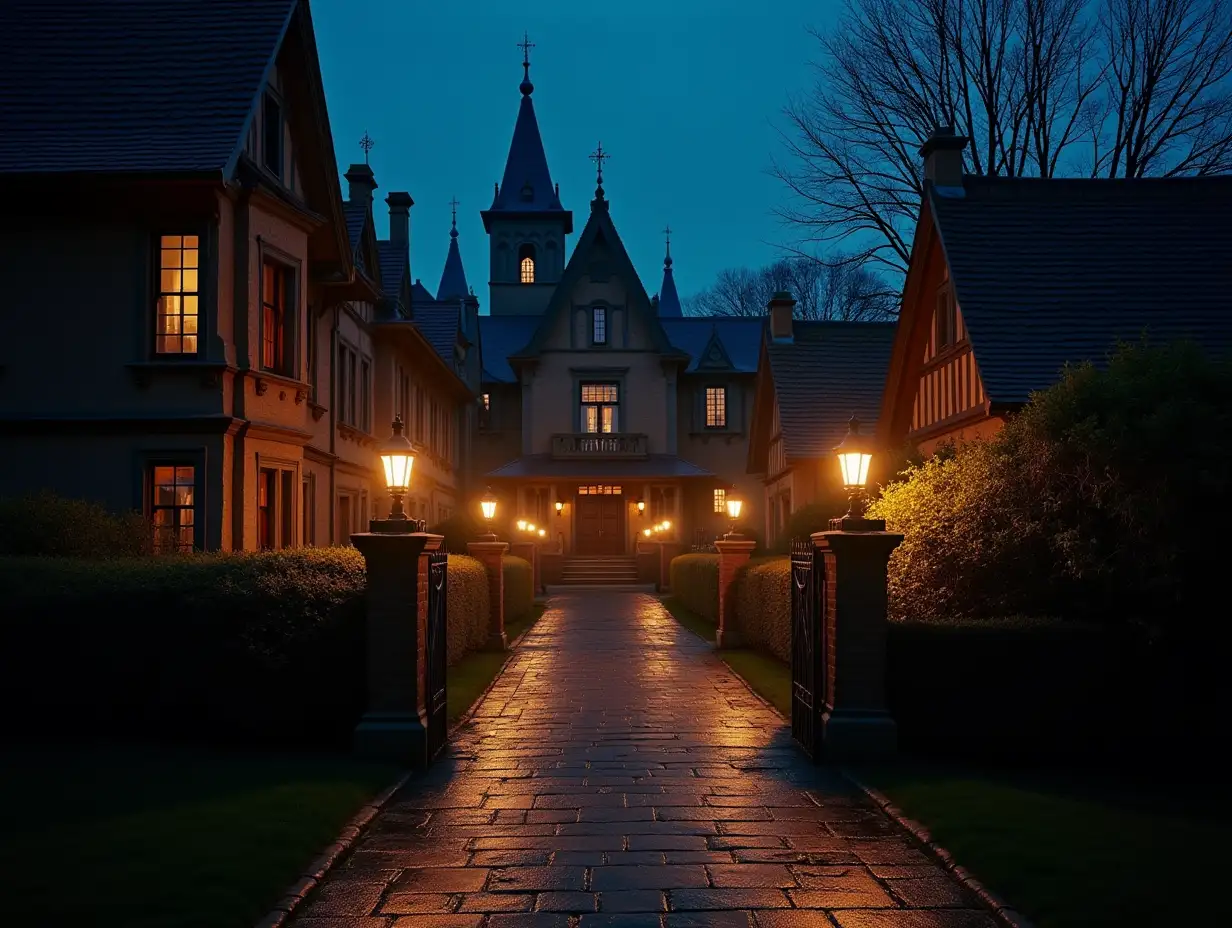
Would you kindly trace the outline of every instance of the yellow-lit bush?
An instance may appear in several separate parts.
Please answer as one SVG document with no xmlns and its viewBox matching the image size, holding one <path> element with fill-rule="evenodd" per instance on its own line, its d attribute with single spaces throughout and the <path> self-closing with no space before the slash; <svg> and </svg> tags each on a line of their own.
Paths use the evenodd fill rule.
<svg viewBox="0 0 1232 928">
<path fill-rule="evenodd" d="M 529 614 L 534 604 L 533 569 L 530 562 L 522 558 L 510 556 L 505 556 L 502 561 L 504 592 L 505 623 L 515 622 Z"/>
<path fill-rule="evenodd" d="M 673 558 L 669 566 L 670 586 L 673 595 L 689 610 L 717 624 L 718 604 L 718 554 L 689 553 Z"/>
<path fill-rule="evenodd" d="M 486 642 L 489 612 L 489 593 L 485 568 L 480 561 L 470 556 L 450 554 L 448 558 L 447 579 L 448 586 L 447 607 L 447 623 L 448 661 L 452 666 L 468 652 L 483 646 Z"/>
<path fill-rule="evenodd" d="M 752 560 L 737 572 L 737 634 L 741 645 L 767 651 L 785 661 L 790 661 L 791 633 L 790 561 L 787 556 Z"/>
</svg>

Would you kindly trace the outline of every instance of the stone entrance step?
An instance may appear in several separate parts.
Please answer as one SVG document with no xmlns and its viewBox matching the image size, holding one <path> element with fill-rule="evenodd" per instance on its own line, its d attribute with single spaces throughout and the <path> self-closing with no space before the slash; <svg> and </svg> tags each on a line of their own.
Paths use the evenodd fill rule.
<svg viewBox="0 0 1232 928">
<path fill-rule="evenodd" d="M 616 556 L 579 556 L 567 558 L 562 566 L 561 581 L 563 585 L 615 585 L 634 584 L 637 580 L 637 567 L 635 558 Z"/>
</svg>

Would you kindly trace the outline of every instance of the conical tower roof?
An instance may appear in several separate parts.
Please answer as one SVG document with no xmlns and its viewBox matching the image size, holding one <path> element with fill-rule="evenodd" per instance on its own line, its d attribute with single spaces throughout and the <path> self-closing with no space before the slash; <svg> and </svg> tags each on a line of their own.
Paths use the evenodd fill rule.
<svg viewBox="0 0 1232 928">
<path fill-rule="evenodd" d="M 458 244 L 458 233 L 456 225 L 456 200 L 453 223 L 450 233 L 451 239 L 446 260 L 437 293 L 437 300 L 457 299 L 465 297 L 470 293 Z"/>
<path fill-rule="evenodd" d="M 673 261 L 670 254 L 670 227 L 664 231 L 667 236 L 666 251 L 662 284 L 660 290 L 658 306 L 658 313 L 660 317 L 683 317 L 682 309 L 674 279 L 672 268 Z"/>
</svg>

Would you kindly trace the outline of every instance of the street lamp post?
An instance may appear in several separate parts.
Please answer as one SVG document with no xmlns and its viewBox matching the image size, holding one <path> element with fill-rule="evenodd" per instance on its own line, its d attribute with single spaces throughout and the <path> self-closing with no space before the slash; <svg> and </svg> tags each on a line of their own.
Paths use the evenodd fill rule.
<svg viewBox="0 0 1232 928">
<path fill-rule="evenodd" d="M 849 421 L 847 434 L 839 445 L 834 449 L 840 468 L 841 478 L 849 500 L 849 511 L 842 517 L 831 520 L 831 529 L 846 531 L 885 531 L 885 520 L 868 519 L 864 516 L 867 503 L 866 490 L 873 450 L 872 444 L 860 432 L 861 423 L 854 414 Z"/>
<path fill-rule="evenodd" d="M 383 520 L 370 520 L 369 529 L 372 533 L 391 534 L 401 534 L 424 531 L 426 526 L 420 521 L 407 518 L 404 506 L 404 498 L 410 488 L 415 454 L 413 445 L 403 434 L 404 425 L 400 415 L 393 420 L 391 437 L 381 445 L 379 453 L 387 490 L 391 498 L 391 507 L 389 517 Z"/>
<path fill-rule="evenodd" d="M 497 536 L 493 529 L 493 524 L 496 514 L 498 499 L 489 487 L 480 501 L 481 513 L 489 532 L 480 536 L 480 541 L 493 542 L 498 540 Z"/>
<path fill-rule="evenodd" d="M 728 515 L 731 520 L 731 529 L 724 539 L 733 540 L 737 540 L 743 538 L 737 531 L 737 524 L 742 511 L 743 501 L 736 493 L 734 486 L 726 496 L 726 507 Z"/>
</svg>

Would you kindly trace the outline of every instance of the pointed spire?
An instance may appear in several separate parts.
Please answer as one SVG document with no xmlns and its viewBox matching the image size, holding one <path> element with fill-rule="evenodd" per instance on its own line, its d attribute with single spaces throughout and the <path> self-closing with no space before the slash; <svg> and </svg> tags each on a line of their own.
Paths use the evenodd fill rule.
<svg viewBox="0 0 1232 928">
<path fill-rule="evenodd" d="M 673 261 L 670 254 L 670 239 L 671 229 L 668 225 L 664 230 L 666 241 L 666 252 L 664 262 L 664 272 L 658 305 L 658 310 L 660 317 L 681 317 L 683 314 L 674 279 L 672 269 Z"/>
<path fill-rule="evenodd" d="M 486 230 L 491 231 L 489 223 L 492 214 L 503 212 L 554 212 L 566 214 L 566 233 L 572 231 L 571 215 L 561 205 L 558 190 L 552 182 L 531 95 L 534 89 L 529 77 L 529 49 L 535 46 L 527 36 L 518 44 L 523 50 L 524 77 L 520 86 L 522 97 L 502 179 L 497 185 L 492 205 L 483 215 Z"/>
<path fill-rule="evenodd" d="M 450 243 L 446 261 L 438 288 L 436 299 L 442 301 L 449 299 L 463 299 L 471 292 L 468 286 L 458 244 L 458 233 L 456 223 L 456 209 L 459 203 L 454 197 L 450 202 L 453 218 L 450 234 Z"/>
</svg>

